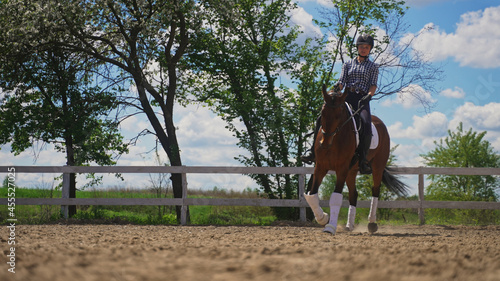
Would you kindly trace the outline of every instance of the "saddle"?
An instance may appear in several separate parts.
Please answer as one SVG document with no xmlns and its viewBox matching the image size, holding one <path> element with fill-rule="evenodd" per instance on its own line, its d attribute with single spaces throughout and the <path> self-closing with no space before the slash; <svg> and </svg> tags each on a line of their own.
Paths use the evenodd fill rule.
<svg viewBox="0 0 500 281">
<path fill-rule="evenodd" d="M 359 144 L 359 133 L 362 128 L 361 128 L 360 124 L 361 124 L 359 115 L 355 115 L 353 116 L 352 108 L 346 101 L 346 105 L 348 109 L 349 113 L 349 114 L 354 117 L 352 119 L 354 127 L 354 129 L 356 137 L 356 148 Z M 373 123 L 371 123 L 372 129 L 372 136 L 370 145 L 369 149 L 374 149 L 378 147 L 379 141 L 378 131 Z"/>
</svg>

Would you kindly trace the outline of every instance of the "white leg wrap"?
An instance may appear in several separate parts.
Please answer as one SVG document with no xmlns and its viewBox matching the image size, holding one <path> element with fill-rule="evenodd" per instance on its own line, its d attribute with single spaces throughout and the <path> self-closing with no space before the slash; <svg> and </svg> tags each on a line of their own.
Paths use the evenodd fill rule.
<svg viewBox="0 0 500 281">
<path fill-rule="evenodd" d="M 378 202 L 378 197 L 372 197 L 370 209 L 369 218 L 368 216 L 369 223 L 375 223 L 376 221 L 376 214 Z"/>
<path fill-rule="evenodd" d="M 352 205 L 349 206 L 348 217 L 348 222 L 347 220 L 346 228 L 350 231 L 354 230 L 355 219 L 356 213 L 356 207 Z"/>
<path fill-rule="evenodd" d="M 336 234 L 337 223 L 340 210 L 342 204 L 343 194 L 333 192 L 331 196 L 329 203 L 330 209 L 330 217 L 329 222 L 325 227 L 324 232 L 328 232 L 332 234 Z"/>
<path fill-rule="evenodd" d="M 321 225 L 325 225 L 328 223 L 329 219 L 328 214 L 323 211 L 319 204 L 319 197 L 317 193 L 313 195 L 305 194 L 304 193 L 304 197 L 308 203 L 312 210 L 315 216 L 316 221 Z"/>
</svg>

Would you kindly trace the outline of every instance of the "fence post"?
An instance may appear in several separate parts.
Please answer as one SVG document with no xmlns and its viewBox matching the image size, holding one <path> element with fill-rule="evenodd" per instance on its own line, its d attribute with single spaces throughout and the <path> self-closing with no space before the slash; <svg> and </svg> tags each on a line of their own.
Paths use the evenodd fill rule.
<svg viewBox="0 0 500 281">
<path fill-rule="evenodd" d="M 298 195 L 299 201 L 300 203 L 304 202 L 305 184 L 305 175 L 303 174 L 299 174 L 299 182 Z M 306 220 L 306 208 L 304 207 L 300 207 L 299 210 L 299 218 L 301 222 L 305 222 Z"/>
<path fill-rule="evenodd" d="M 186 225 L 187 223 L 187 212 L 188 206 L 185 204 L 187 196 L 187 177 L 185 172 L 184 171 L 181 175 L 182 181 L 182 197 L 181 216 L 181 225 Z"/>
<path fill-rule="evenodd" d="M 424 199 L 424 176 L 423 174 L 419 174 L 418 177 L 418 192 L 420 208 L 419 207 L 418 212 L 420 223 L 420 225 L 424 225 L 425 224 L 424 207 L 423 209 Z"/>
<path fill-rule="evenodd" d="M 68 173 L 63 173 L 62 192 L 62 199 L 69 199 L 70 191 L 70 174 Z M 61 205 L 61 213 L 65 219 L 68 219 L 69 215 L 69 206 L 67 205 Z"/>
</svg>

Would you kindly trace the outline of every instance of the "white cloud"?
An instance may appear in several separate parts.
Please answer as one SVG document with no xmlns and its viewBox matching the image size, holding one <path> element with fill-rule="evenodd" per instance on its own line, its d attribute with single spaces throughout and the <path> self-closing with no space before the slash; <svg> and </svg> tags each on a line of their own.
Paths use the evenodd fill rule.
<svg viewBox="0 0 500 281">
<path fill-rule="evenodd" d="M 397 147 L 394 152 L 396 156 L 396 165 L 403 167 L 412 167 L 421 166 L 423 162 L 420 154 L 425 154 L 427 151 L 423 149 L 423 147 L 418 143 L 417 142 L 410 144 L 401 144 L 391 143 L 391 147 L 395 147 L 397 144 Z"/>
<path fill-rule="evenodd" d="M 117 165 L 122 166 L 140 166 L 164 164 L 162 163 L 156 163 L 154 157 L 155 157 L 154 146 L 154 136 L 150 135 L 148 136 L 144 136 L 137 141 L 135 145 L 129 147 L 129 154 L 124 154 L 117 160 Z M 166 154 L 160 145 L 158 151 L 161 159 L 167 159 Z M 161 162 L 168 162 L 168 159 Z"/>
<path fill-rule="evenodd" d="M 391 143 L 391 148 L 399 144 L 398 148 L 394 152 L 397 158 L 397 164 L 400 166 L 419 166 L 424 164 L 420 155 L 429 152 L 435 148 L 435 141 L 448 136 L 448 130 L 455 131 L 459 123 L 462 122 L 465 130 L 473 129 L 473 131 L 479 132 L 488 131 L 484 138 L 491 143 L 495 151 L 500 151 L 500 103 L 490 103 L 483 106 L 478 106 L 466 101 L 464 105 L 456 108 L 453 119 L 449 121 L 443 113 L 439 112 L 433 112 L 424 116 L 413 116 L 413 122 L 411 126 L 405 127 L 402 122 L 397 122 L 387 127 L 392 140 L 397 139 L 396 143 Z"/>
<path fill-rule="evenodd" d="M 177 135 L 181 150 L 181 156 L 184 164 L 190 166 L 241 166 L 242 164 L 233 159 L 242 154 L 244 155 L 248 153 L 237 146 L 237 140 L 226 127 L 226 122 L 206 108 L 193 105 L 187 107 L 177 107 L 175 110 L 177 117 L 179 118 Z M 215 186 L 222 188 L 238 190 L 242 190 L 248 187 L 256 188 L 256 183 L 249 177 L 244 175 L 224 174 L 218 174 L 202 175 L 198 174 L 196 175 L 188 175 L 189 188 L 200 189 L 210 189 Z"/>
<path fill-rule="evenodd" d="M 195 146 L 202 145 L 205 147 L 215 146 L 236 145 L 236 140 L 229 131 L 225 128 L 226 124 L 222 119 L 214 114 L 208 109 L 204 107 L 191 106 L 175 112 L 181 113 L 181 119 L 177 124 L 179 129 L 177 131 L 179 143 L 183 146 Z"/>
<path fill-rule="evenodd" d="M 137 134 L 141 132 L 142 130 L 147 129 L 152 130 L 150 124 L 144 114 L 140 114 L 142 115 L 137 115 L 131 116 L 126 119 L 120 123 L 121 130 L 132 133 L 133 134 Z M 142 118 L 138 117 L 140 116 L 144 117 Z"/>
<path fill-rule="evenodd" d="M 300 26 L 300 30 L 307 34 L 313 33 L 319 36 L 323 35 L 320 29 L 320 28 L 313 23 L 313 16 L 307 12 L 306 12 L 304 8 L 300 7 L 298 7 L 292 11 L 291 20 L 294 23 Z"/>
<path fill-rule="evenodd" d="M 450 131 L 455 131 L 461 121 L 462 122 L 464 131 L 468 131 L 471 127 L 474 132 L 482 132 L 486 131 L 485 140 L 489 141 L 498 153 L 500 150 L 500 103 L 491 102 L 482 106 L 476 105 L 470 102 L 466 102 L 465 104 L 457 108 L 453 118 L 450 122 L 449 127 Z"/>
<path fill-rule="evenodd" d="M 295 2 L 299 4 L 311 2 L 314 2 L 324 7 L 329 8 L 333 8 L 334 6 L 332 1 L 330 0 L 296 0 Z"/>
<path fill-rule="evenodd" d="M 291 20 L 290 18 L 291 23 L 299 26 L 299 30 L 303 32 L 297 39 L 298 44 L 303 44 L 307 38 L 316 37 L 322 37 L 322 31 L 318 26 L 313 23 L 313 16 L 304 10 L 306 9 L 299 6 L 291 12 Z"/>
<path fill-rule="evenodd" d="M 436 3 L 447 2 L 451 0 L 407 0 L 406 2 L 405 0 L 405 5 L 407 5 L 413 7 L 421 7 L 429 5 Z"/>
<path fill-rule="evenodd" d="M 31 147 L 17 155 L 11 154 L 11 143 L 2 146 L 0 152 L 0 159 L 2 159 L 3 165 L 33 165 L 54 166 L 58 166 L 66 164 L 65 154 L 61 152 L 56 152 L 54 144 L 45 144 L 41 142 L 34 142 Z"/>
<path fill-rule="evenodd" d="M 440 95 L 445 97 L 458 99 L 462 99 L 465 97 L 465 93 L 463 89 L 459 87 L 456 86 L 454 89 L 450 89 L 450 88 L 443 90 L 440 94 Z"/>
<path fill-rule="evenodd" d="M 431 61 L 441 61 L 451 57 L 455 59 L 462 66 L 466 66 L 480 68 L 493 68 L 500 67 L 500 48 L 495 47 L 500 45 L 500 6 L 487 8 L 481 11 L 474 11 L 463 14 L 454 33 L 446 33 L 432 23 L 425 26 L 417 35 L 413 34 L 409 34 L 404 40 L 410 40 L 416 36 L 413 42 L 413 46 L 416 50 L 425 54 L 427 59 Z"/>
<path fill-rule="evenodd" d="M 388 99 L 381 103 L 384 106 L 401 105 L 405 108 L 413 108 L 418 107 L 423 105 L 421 104 L 432 104 L 436 102 L 436 100 L 432 98 L 431 93 L 427 91 L 420 86 L 415 84 L 412 84 L 407 87 L 403 88 L 401 91 L 397 93 L 395 99 Z"/>
<path fill-rule="evenodd" d="M 454 116 L 450 123 L 450 129 L 455 130 L 460 122 L 464 123 L 464 128 L 468 128 L 471 127 L 475 130 L 480 131 L 485 131 L 500 132 L 500 103 L 491 102 L 483 106 L 478 106 L 470 102 L 466 102 L 465 104 L 457 108 L 455 112 Z"/>
<path fill-rule="evenodd" d="M 333 2 L 330 0 L 317 0 L 316 2 L 320 5 L 327 8 L 333 8 L 334 6 Z"/>
<path fill-rule="evenodd" d="M 455 131 L 461 121 L 466 131 L 470 127 L 475 131 L 480 132 L 487 131 L 486 139 L 491 142 L 496 149 L 500 151 L 500 103 L 490 103 L 483 106 L 477 106 L 469 102 L 467 102 L 456 109 L 452 120 L 448 121 L 447 117 L 442 112 L 433 112 L 424 116 L 413 116 L 413 124 L 405 128 L 402 122 L 397 122 L 387 127 L 392 138 L 401 138 L 418 140 L 422 141 L 420 145 L 431 149 L 435 140 L 448 136 L 448 130 Z"/>
<path fill-rule="evenodd" d="M 413 116 L 413 124 L 410 126 L 405 128 L 402 122 L 397 122 L 389 126 L 388 129 L 391 139 L 391 140 L 398 139 L 395 143 L 391 143 L 391 147 L 398 146 L 394 153 L 396 156 L 398 166 L 405 166 L 412 167 L 424 165 L 423 159 L 420 155 L 425 154 L 435 148 L 434 140 L 435 142 L 447 134 L 448 123 L 449 123 L 445 115 L 440 112 L 433 112 L 422 117 L 418 116 Z"/>
<path fill-rule="evenodd" d="M 488 131 L 485 137 L 485 139 L 489 141 L 492 145 L 495 151 L 498 153 L 500 152 L 500 132 L 496 131 Z"/>
<path fill-rule="evenodd" d="M 426 140 L 439 138 L 445 135 L 447 131 L 448 125 L 448 121 L 446 117 L 443 113 L 439 112 L 433 112 L 422 117 L 418 116 L 413 116 L 413 125 L 404 129 L 402 122 L 397 122 L 389 126 L 388 129 L 392 138 L 400 138 L 417 139 Z"/>
</svg>

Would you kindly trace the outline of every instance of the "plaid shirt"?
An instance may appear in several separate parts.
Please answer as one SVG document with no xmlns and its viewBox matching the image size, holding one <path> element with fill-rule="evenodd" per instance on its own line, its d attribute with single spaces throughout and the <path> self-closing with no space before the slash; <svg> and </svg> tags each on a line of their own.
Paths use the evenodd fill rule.
<svg viewBox="0 0 500 281">
<path fill-rule="evenodd" d="M 343 65 L 339 81 L 343 86 L 343 88 L 355 88 L 357 92 L 368 93 L 369 89 L 372 85 L 377 85 L 378 75 L 378 65 L 368 59 L 360 63 L 357 58 L 355 58 L 348 62 Z"/>
</svg>

